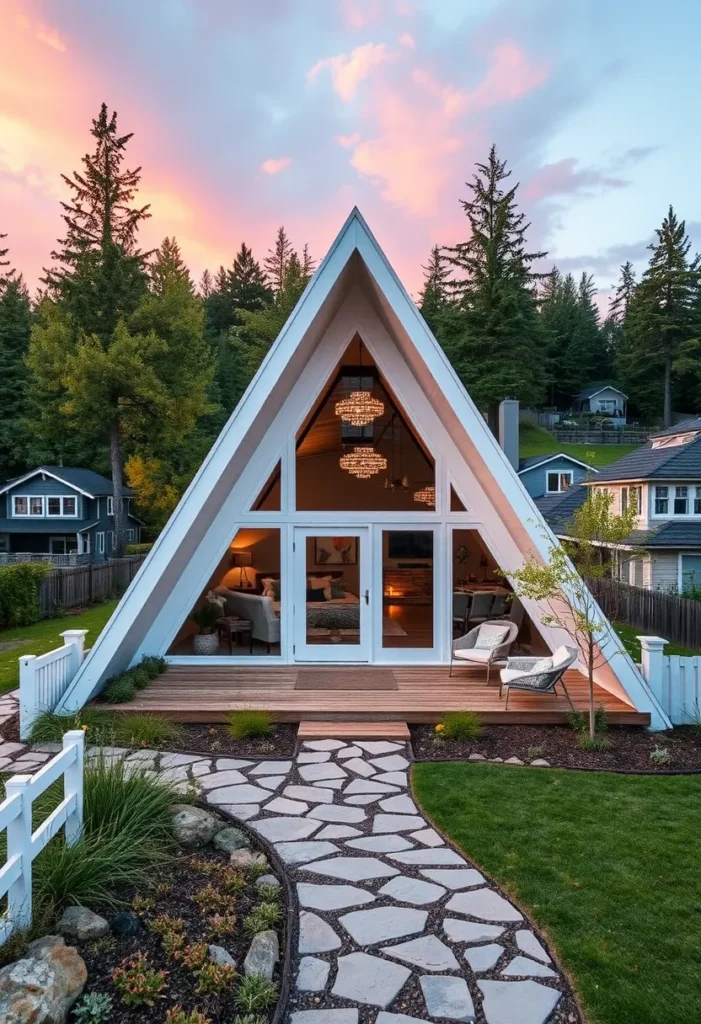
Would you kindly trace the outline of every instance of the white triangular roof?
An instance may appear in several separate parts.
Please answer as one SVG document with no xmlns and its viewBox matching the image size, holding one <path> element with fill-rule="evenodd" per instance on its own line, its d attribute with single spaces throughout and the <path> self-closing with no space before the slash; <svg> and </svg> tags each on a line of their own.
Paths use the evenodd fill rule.
<svg viewBox="0 0 701 1024">
<path fill-rule="evenodd" d="M 545 556 L 554 537 L 467 392 L 358 211 L 354 208 L 228 421 L 58 707 L 57 711 L 78 710 L 101 689 L 105 679 L 133 663 L 143 653 L 159 653 L 148 643 L 153 622 L 160 616 L 180 579 L 190 567 L 202 537 L 225 511 L 228 498 L 268 433 L 276 413 L 303 373 L 309 373 L 310 356 L 351 291 L 357 293 L 356 306 L 366 318 L 374 317 L 375 333 L 388 332 L 421 385 L 421 390 L 456 447 L 477 466 L 481 488 L 500 513 L 523 554 L 530 548 Z M 599 680 L 605 688 L 624 693 L 638 710 L 651 713 L 653 727 L 668 727 L 667 718 L 612 630 L 600 644 L 608 659 L 609 680 Z M 277 454 L 260 470 L 269 473 L 277 461 Z M 348 341 L 358 325 L 348 320 Z M 317 383 L 320 389 L 327 378 L 325 371 Z M 376 360 L 369 331 L 367 344 Z M 554 647 L 563 637 L 551 636 Z"/>
</svg>

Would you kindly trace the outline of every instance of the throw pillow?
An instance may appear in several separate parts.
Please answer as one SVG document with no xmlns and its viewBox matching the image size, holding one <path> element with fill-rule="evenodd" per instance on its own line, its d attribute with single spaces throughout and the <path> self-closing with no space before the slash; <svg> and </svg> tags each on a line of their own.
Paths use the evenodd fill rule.
<svg viewBox="0 0 701 1024">
<path fill-rule="evenodd" d="M 331 589 L 332 577 L 328 575 L 318 577 L 312 576 L 309 580 L 309 587 L 315 589 L 323 589 L 324 593 L 324 600 L 331 600 Z"/>
<path fill-rule="evenodd" d="M 347 593 L 345 583 L 339 580 L 332 580 L 330 585 L 331 595 L 331 599 L 341 599 L 345 598 Z"/>
<path fill-rule="evenodd" d="M 529 674 L 535 675 L 551 671 L 553 668 L 553 659 L 550 657 L 546 657 L 541 659 L 535 663 L 529 671 Z"/>
<path fill-rule="evenodd" d="M 505 627 L 483 624 L 479 628 L 479 632 L 475 644 L 475 648 L 479 649 L 490 650 L 500 645 L 506 638 L 509 632 L 508 627 Z"/>
<path fill-rule="evenodd" d="M 321 602 L 325 601 L 324 588 L 308 588 L 306 592 L 306 602 Z"/>
</svg>

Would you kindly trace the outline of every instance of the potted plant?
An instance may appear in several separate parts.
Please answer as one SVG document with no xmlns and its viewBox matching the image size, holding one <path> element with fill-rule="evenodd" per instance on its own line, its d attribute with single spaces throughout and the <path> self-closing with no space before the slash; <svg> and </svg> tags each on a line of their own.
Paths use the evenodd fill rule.
<svg viewBox="0 0 701 1024">
<path fill-rule="evenodd" d="M 199 629 L 199 633 L 193 637 L 193 650 L 196 655 L 212 655 L 217 653 L 219 645 L 219 638 L 216 627 L 217 620 L 222 616 L 221 606 L 217 603 L 207 601 L 201 608 L 195 611 L 192 616 L 193 620 Z"/>
</svg>

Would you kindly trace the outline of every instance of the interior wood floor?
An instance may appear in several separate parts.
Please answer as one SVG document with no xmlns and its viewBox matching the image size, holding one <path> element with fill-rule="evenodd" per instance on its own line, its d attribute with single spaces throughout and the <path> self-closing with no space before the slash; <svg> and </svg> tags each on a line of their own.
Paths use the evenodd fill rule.
<svg viewBox="0 0 701 1024">
<path fill-rule="evenodd" d="M 280 721 L 321 720 L 361 721 L 370 719 L 427 723 L 437 722 L 447 710 L 472 710 L 478 712 L 486 723 L 517 724 L 560 724 L 566 722 L 569 706 L 564 695 L 512 693 L 507 712 L 504 697 L 499 696 L 498 673 L 495 682 L 487 684 L 485 669 L 456 667 L 451 678 L 447 667 L 391 667 L 397 683 L 397 690 L 294 690 L 298 670 L 314 671 L 331 678 L 335 672 L 366 672 L 364 667 L 334 666 L 174 666 L 126 705 L 111 706 L 118 711 L 156 713 L 177 721 L 214 723 L 224 721 L 231 710 L 268 709 Z M 648 725 L 650 715 L 638 712 L 618 698 L 597 687 L 596 700 L 605 706 L 610 724 Z M 576 671 L 568 671 L 565 678 L 569 693 L 576 706 L 584 710 L 588 707 L 586 678 Z"/>
</svg>

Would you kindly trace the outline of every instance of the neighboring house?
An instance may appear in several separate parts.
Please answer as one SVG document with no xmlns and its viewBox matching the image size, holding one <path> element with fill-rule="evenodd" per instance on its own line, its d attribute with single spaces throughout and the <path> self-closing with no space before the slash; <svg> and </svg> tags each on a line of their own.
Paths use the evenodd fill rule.
<svg viewBox="0 0 701 1024">
<path fill-rule="evenodd" d="M 106 679 L 150 653 L 165 656 L 179 679 L 170 711 L 210 699 L 214 666 L 220 695 L 228 708 L 252 672 L 270 710 L 285 707 L 288 721 L 310 714 L 334 687 L 333 666 L 394 666 L 393 672 L 367 672 L 367 693 L 337 693 L 334 714 L 374 713 L 393 697 L 385 677 L 410 676 L 431 703 L 432 673 L 422 677 L 422 666 L 443 667 L 444 695 L 434 702 L 450 701 L 454 597 L 470 593 L 502 617 L 516 611 L 531 651 L 546 654 L 572 642 L 568 633 L 547 622 L 548 605 L 527 599 L 513 608 L 499 569 L 521 566 L 533 551 L 547 557 L 548 539 L 540 516 L 511 462 L 498 443 L 357 210 L 352 211 L 147 558 L 55 710 L 79 709 L 101 691 Z M 656 729 L 668 722 L 613 630 L 601 630 L 602 659 L 596 669 L 596 683 L 635 712 L 649 714 Z M 206 633 L 206 602 L 228 610 L 218 621 L 219 636 Z M 345 421 L 359 427 L 350 441 Z M 518 424 L 517 403 L 510 403 L 511 417 Z M 486 678 L 486 669 L 476 668 L 475 679 Z"/>
<path fill-rule="evenodd" d="M 618 549 L 619 575 L 627 582 L 648 588 L 681 592 L 692 587 L 701 589 L 701 417 L 687 420 L 651 436 L 647 444 L 602 469 L 597 476 L 562 500 L 544 498 L 538 501 L 538 506 L 555 533 L 561 536 L 566 535 L 566 523 L 575 508 L 586 499 L 587 488 L 605 489 L 613 495 L 612 511 L 621 513 L 634 499 L 638 513 L 636 529 Z"/>
<path fill-rule="evenodd" d="M 88 469 L 48 466 L 41 466 L 0 486 L 0 563 L 25 560 L 26 556 L 66 565 L 105 560 L 111 556 L 114 546 L 113 488 L 110 480 Z M 134 492 L 125 488 L 127 542 L 139 542 L 141 523 L 128 509 Z"/>
<path fill-rule="evenodd" d="M 564 453 L 541 455 L 519 459 L 518 476 L 532 498 L 539 498 L 549 495 L 559 495 L 585 480 L 587 476 L 599 472 L 593 467 Z"/>
<path fill-rule="evenodd" d="M 592 385 L 584 389 L 575 398 L 575 411 L 591 413 L 612 418 L 624 425 L 626 420 L 627 396 L 618 389 L 610 385 Z"/>
</svg>

